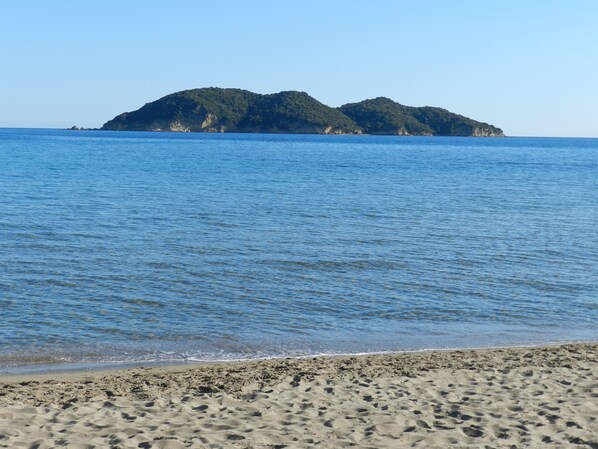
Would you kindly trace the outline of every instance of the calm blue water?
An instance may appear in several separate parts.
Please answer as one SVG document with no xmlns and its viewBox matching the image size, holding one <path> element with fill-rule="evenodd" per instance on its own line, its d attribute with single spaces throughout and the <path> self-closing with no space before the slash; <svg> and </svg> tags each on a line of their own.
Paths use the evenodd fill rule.
<svg viewBox="0 0 598 449">
<path fill-rule="evenodd" d="M 539 343 L 575 340 L 598 340 L 598 139 L 506 138 L 502 139 L 342 136 L 228 135 L 0 129 L 0 371 L 33 363 L 79 363 L 202 360 Z"/>
</svg>

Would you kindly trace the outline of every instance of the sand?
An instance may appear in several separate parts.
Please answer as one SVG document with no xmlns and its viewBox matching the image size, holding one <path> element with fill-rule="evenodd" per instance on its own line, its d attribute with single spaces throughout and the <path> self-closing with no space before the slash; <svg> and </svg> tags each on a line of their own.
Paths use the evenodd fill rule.
<svg viewBox="0 0 598 449">
<path fill-rule="evenodd" d="M 115 371 L 37 376 L 0 377 L 0 448 L 49 448 L 62 446 L 72 448 L 344 448 L 463 447 L 490 448 L 553 447 L 598 448 L 598 344 L 575 344 L 551 347 L 415 353 L 411 354 L 267 361 L 213 365 L 142 368 Z"/>
</svg>

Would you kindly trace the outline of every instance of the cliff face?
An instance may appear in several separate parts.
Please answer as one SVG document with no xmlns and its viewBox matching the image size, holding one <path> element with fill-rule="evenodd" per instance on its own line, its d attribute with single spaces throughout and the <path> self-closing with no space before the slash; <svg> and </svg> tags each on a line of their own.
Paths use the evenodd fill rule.
<svg viewBox="0 0 598 449">
<path fill-rule="evenodd" d="M 136 111 L 124 113 L 105 123 L 101 129 L 106 130 L 200 132 L 290 133 L 303 134 L 346 134 L 361 133 L 391 135 L 410 135 L 503 136 L 499 128 L 464 117 L 439 108 L 424 107 L 420 108 L 405 106 L 383 97 L 345 105 L 335 109 L 325 105 L 303 92 L 289 91 L 266 95 L 262 95 L 239 89 L 204 88 L 177 92 L 145 105 Z"/>
<path fill-rule="evenodd" d="M 488 127 L 484 128 L 474 128 L 472 136 L 477 137 L 505 137 L 501 129 L 497 130 L 496 128 L 492 127 Z"/>
</svg>

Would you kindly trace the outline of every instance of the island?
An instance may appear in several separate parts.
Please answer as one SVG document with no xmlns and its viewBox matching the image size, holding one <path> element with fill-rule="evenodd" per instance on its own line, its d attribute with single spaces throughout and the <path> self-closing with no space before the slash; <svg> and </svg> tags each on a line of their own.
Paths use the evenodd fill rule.
<svg viewBox="0 0 598 449">
<path fill-rule="evenodd" d="M 211 132 L 260 133 L 327 134 L 367 134 L 413 136 L 461 136 L 494 137 L 505 136 L 500 128 L 459 115 L 437 107 L 418 107 L 406 106 L 384 97 L 370 99 L 333 108 L 322 103 L 304 92 L 287 91 L 271 94 L 260 94 L 241 89 L 210 87 L 180 91 L 146 104 L 137 110 L 123 113 L 105 123 L 100 130 L 136 131 Z"/>
</svg>

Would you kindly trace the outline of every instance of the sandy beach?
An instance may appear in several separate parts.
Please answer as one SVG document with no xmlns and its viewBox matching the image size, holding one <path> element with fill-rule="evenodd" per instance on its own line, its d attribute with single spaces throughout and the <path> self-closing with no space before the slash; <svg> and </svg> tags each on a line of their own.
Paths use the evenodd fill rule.
<svg viewBox="0 0 598 449">
<path fill-rule="evenodd" d="M 494 349 L 330 358 L 290 359 L 210 365 L 194 365 L 0 378 L 0 448 L 184 448 L 321 448 L 484 447 L 557 447 L 598 448 L 598 344 L 572 344 L 552 347 Z"/>
</svg>

